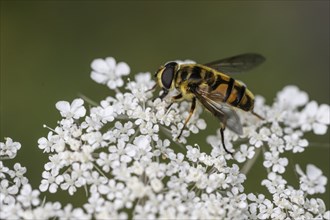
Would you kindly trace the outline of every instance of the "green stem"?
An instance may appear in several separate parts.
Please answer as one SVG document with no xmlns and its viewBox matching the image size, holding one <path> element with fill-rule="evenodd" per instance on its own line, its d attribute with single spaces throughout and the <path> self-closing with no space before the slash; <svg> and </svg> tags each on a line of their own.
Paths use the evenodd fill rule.
<svg viewBox="0 0 330 220">
<path fill-rule="evenodd" d="M 254 157 L 246 162 L 242 168 L 241 171 L 243 174 L 247 175 L 250 170 L 251 169 L 258 158 L 260 154 L 261 150 L 262 147 L 256 149 Z"/>
<path fill-rule="evenodd" d="M 160 128 L 167 137 L 173 140 L 173 138 L 171 134 L 171 131 L 165 127 L 164 126 L 160 126 Z M 172 141 L 175 143 L 180 147 L 183 149 L 185 149 L 185 146 L 181 143 L 177 141 Z"/>
<path fill-rule="evenodd" d="M 321 143 L 315 142 L 311 142 L 310 141 L 309 146 L 318 147 L 325 148 L 329 148 L 330 144 L 330 143 Z"/>
<path fill-rule="evenodd" d="M 80 93 L 80 94 L 77 95 L 88 103 L 93 106 L 97 106 L 99 104 L 97 103 L 88 97 Z"/>
</svg>

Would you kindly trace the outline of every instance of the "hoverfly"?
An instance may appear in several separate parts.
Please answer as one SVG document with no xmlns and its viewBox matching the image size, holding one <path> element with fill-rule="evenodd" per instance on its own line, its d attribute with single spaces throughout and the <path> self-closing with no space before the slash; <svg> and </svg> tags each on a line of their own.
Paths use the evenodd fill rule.
<svg viewBox="0 0 330 220">
<path fill-rule="evenodd" d="M 169 62 L 159 68 L 155 75 L 157 78 L 157 83 L 152 89 L 158 85 L 162 88 L 163 92 L 159 97 L 162 99 L 168 95 L 169 91 L 175 89 L 179 91 L 178 95 L 172 97 L 170 105 L 177 101 L 186 100 L 192 102 L 189 114 L 184 123 L 184 125 L 177 139 L 182 135 L 183 130 L 194 112 L 197 100 L 221 122 L 220 130 L 222 145 L 227 153 L 232 153 L 226 149 L 224 139 L 224 131 L 226 127 L 239 135 L 243 135 L 243 130 L 238 116 L 234 109 L 237 108 L 251 113 L 261 119 L 264 119 L 253 111 L 254 105 L 254 95 L 248 90 L 244 84 L 227 75 L 228 74 L 248 71 L 261 63 L 266 59 L 261 55 L 252 53 L 248 53 L 219 60 L 202 65 L 200 64 L 181 64 L 177 62 Z"/>
</svg>

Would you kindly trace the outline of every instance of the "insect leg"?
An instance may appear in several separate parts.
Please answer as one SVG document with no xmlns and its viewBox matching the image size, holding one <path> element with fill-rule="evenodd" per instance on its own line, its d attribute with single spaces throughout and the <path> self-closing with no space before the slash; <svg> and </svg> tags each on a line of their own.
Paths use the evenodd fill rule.
<svg viewBox="0 0 330 220">
<path fill-rule="evenodd" d="M 171 102 L 166 108 L 166 112 L 173 104 L 173 102 Z"/>
<path fill-rule="evenodd" d="M 177 95 L 172 97 L 172 101 L 178 101 L 183 98 L 182 94 L 181 93 Z"/>
<path fill-rule="evenodd" d="M 168 92 L 168 90 L 163 89 L 163 93 L 158 97 L 162 100 L 163 100 L 163 98 L 167 96 Z"/>
<path fill-rule="evenodd" d="M 157 82 L 153 87 L 145 91 L 146 92 L 153 91 L 157 86 Z"/>
<path fill-rule="evenodd" d="M 220 131 L 222 144 L 224 149 L 227 153 L 232 154 L 232 152 L 228 151 L 228 150 L 225 145 L 224 138 L 224 129 L 226 128 L 222 127 L 221 126 Z"/>
<path fill-rule="evenodd" d="M 192 101 L 191 109 L 190 110 L 189 115 L 186 119 L 182 128 L 178 137 L 176 138 L 179 139 L 181 137 L 183 130 L 184 129 L 186 125 L 189 121 L 191 117 L 194 112 L 196 105 L 196 98 L 193 98 Z"/>
<path fill-rule="evenodd" d="M 179 100 L 183 98 L 181 97 L 183 97 L 181 93 L 177 95 L 172 97 L 171 100 L 172 98 L 171 102 L 172 101 L 169 105 L 169 106 L 166 107 L 166 111 L 167 110 L 171 107 L 174 102 Z"/>
<path fill-rule="evenodd" d="M 257 117 L 262 120 L 265 120 L 263 117 L 253 111 L 250 112 Z"/>
</svg>

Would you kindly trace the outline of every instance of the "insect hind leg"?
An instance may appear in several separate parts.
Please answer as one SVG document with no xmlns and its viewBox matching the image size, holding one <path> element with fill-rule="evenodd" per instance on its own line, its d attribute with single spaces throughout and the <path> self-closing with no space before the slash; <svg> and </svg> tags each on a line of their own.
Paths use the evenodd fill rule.
<svg viewBox="0 0 330 220">
<path fill-rule="evenodd" d="M 183 126 L 177 138 L 176 138 L 178 141 L 181 136 L 185 127 L 186 127 L 186 125 L 189 121 L 192 115 L 193 114 L 196 107 L 196 98 L 193 98 L 191 108 L 188 116 L 185 121 Z"/>
<path fill-rule="evenodd" d="M 224 136 L 224 129 L 226 129 L 222 127 L 220 128 L 221 140 L 222 144 L 224 149 L 227 153 L 232 155 L 233 153 L 228 150 L 225 145 Z"/>
</svg>

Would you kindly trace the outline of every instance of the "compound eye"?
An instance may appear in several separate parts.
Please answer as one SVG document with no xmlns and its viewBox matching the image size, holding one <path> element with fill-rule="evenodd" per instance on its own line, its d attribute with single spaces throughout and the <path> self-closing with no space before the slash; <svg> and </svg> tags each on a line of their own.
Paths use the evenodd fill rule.
<svg viewBox="0 0 330 220">
<path fill-rule="evenodd" d="M 175 71 L 177 64 L 176 62 L 169 62 L 171 63 L 167 63 L 161 77 L 162 85 L 163 83 L 164 88 L 169 89 L 170 89 L 172 82 L 172 81 L 174 77 Z"/>
</svg>

